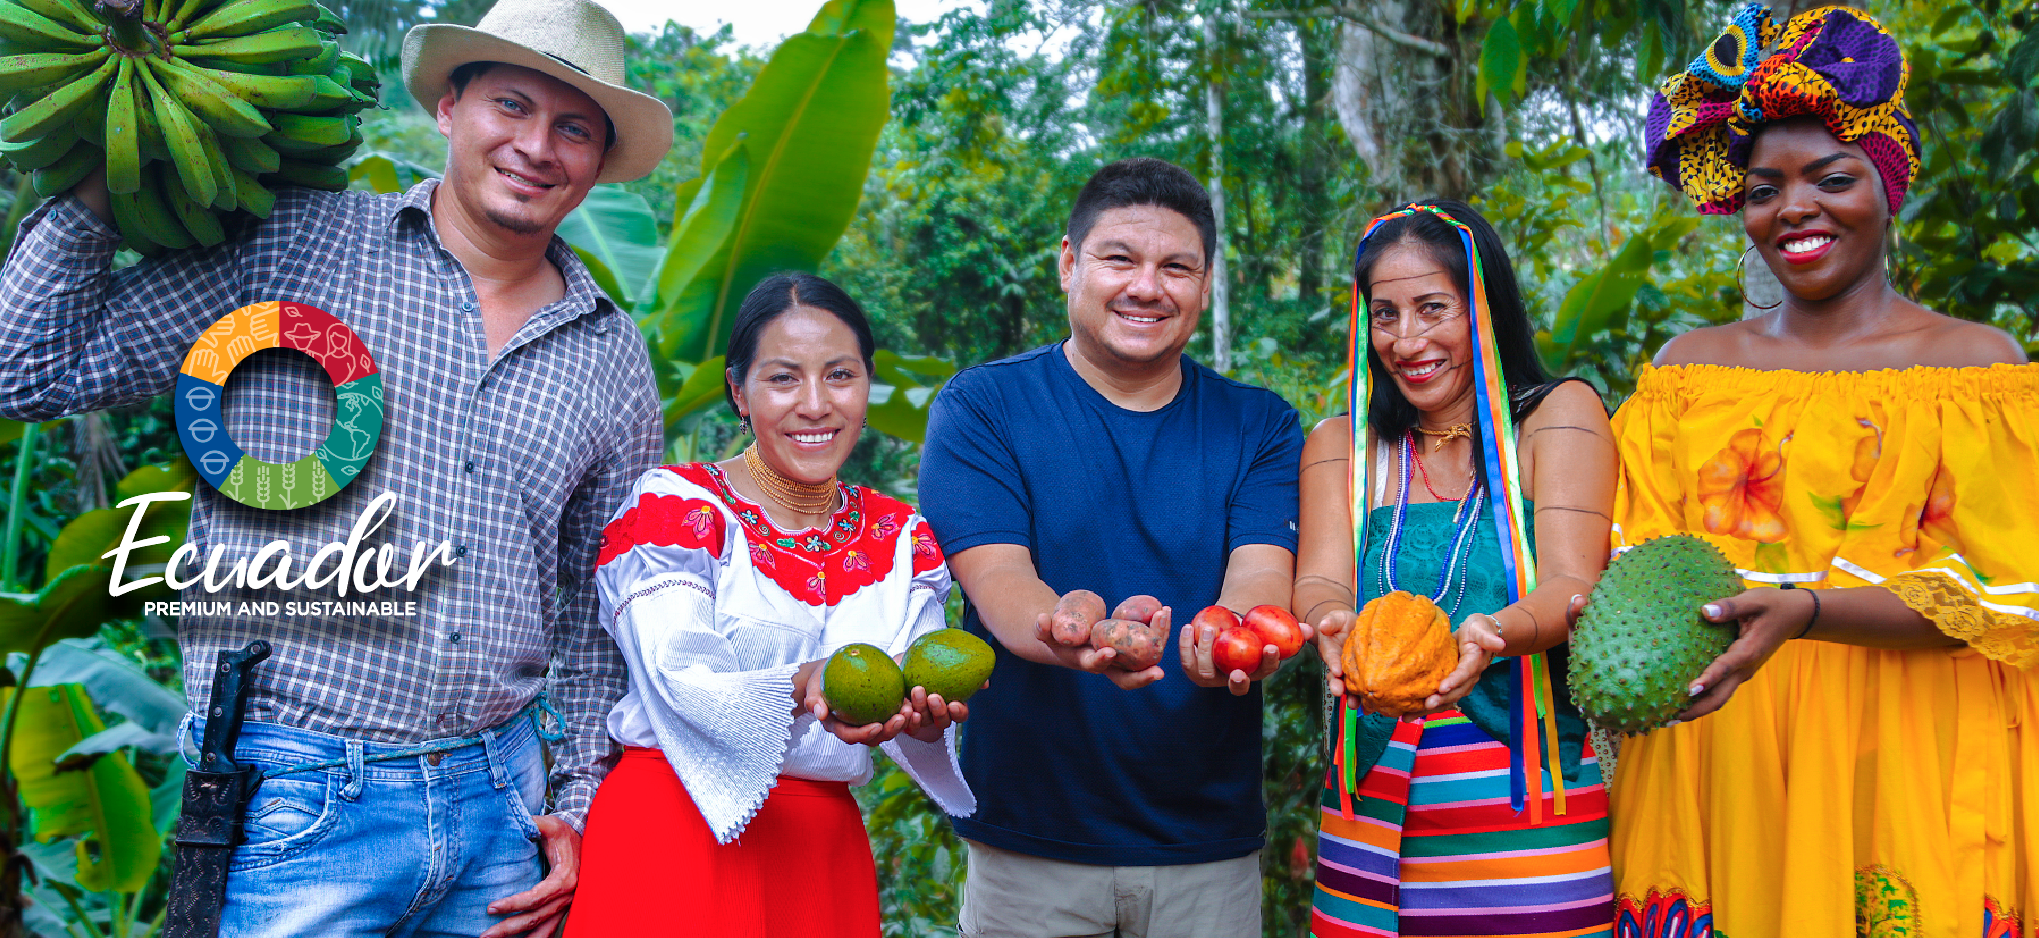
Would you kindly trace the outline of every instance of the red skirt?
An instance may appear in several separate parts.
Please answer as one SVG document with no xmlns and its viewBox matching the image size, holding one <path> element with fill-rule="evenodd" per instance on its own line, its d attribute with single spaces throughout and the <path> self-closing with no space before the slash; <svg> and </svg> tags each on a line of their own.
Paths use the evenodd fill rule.
<svg viewBox="0 0 2039 938">
<path fill-rule="evenodd" d="M 599 787 L 586 821 L 578 886 L 566 925 L 565 938 L 672 935 L 734 938 L 877 938 L 880 924 L 875 867 L 861 813 L 845 782 L 819 782 L 781 776 L 760 809 L 734 841 L 717 845 L 704 819 L 659 749 L 626 747 L 620 762 Z"/>
</svg>

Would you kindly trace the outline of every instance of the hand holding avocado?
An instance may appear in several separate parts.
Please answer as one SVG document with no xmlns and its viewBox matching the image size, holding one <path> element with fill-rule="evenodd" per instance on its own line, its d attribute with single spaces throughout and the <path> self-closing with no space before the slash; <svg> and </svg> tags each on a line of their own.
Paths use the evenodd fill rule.
<svg viewBox="0 0 2039 938">
<path fill-rule="evenodd" d="M 939 740 L 950 725 L 968 718 L 966 699 L 987 684 L 995 658 L 988 644 L 961 629 L 940 629 L 917 638 L 902 657 L 904 667 L 875 646 L 860 643 L 845 646 L 825 661 L 805 665 L 805 706 L 844 742 L 878 745 L 904 732 L 927 743 Z"/>
</svg>

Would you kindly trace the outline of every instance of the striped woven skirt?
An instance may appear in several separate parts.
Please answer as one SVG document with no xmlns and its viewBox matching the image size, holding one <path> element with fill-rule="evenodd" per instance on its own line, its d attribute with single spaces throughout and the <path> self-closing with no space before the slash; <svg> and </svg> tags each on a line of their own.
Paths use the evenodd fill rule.
<svg viewBox="0 0 2039 938">
<path fill-rule="evenodd" d="M 1362 779 L 1347 820 L 1333 773 L 1326 773 L 1311 933 L 1318 938 L 1355 938 L 1359 936 L 1515 936 L 1519 938 L 1565 938 L 1613 935 L 1614 908 L 1606 799 L 1596 759 L 1588 746 L 1576 782 L 1566 784 L 1566 813 L 1557 815 L 1554 794 L 1545 792 L 1539 823 L 1532 823 L 1529 808 L 1518 814 L 1510 807 L 1509 750 L 1455 710 L 1429 716 L 1423 723 L 1399 723 L 1378 764 Z"/>
</svg>

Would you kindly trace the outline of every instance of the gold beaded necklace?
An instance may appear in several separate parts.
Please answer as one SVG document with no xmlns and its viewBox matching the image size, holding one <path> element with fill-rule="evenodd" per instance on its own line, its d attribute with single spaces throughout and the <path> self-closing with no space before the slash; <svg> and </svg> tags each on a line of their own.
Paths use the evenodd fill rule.
<svg viewBox="0 0 2039 938">
<path fill-rule="evenodd" d="M 742 453 L 745 465 L 751 478 L 767 498 L 786 510 L 805 516 L 829 515 L 833 512 L 838 494 L 837 482 L 834 477 L 823 483 L 804 483 L 785 477 L 768 464 L 757 452 L 758 446 L 754 441 Z"/>
<path fill-rule="evenodd" d="M 1418 426 L 1414 428 L 1419 434 L 1436 438 L 1433 447 L 1433 452 L 1439 451 L 1451 440 L 1457 438 L 1471 438 L 1471 423 L 1458 424 L 1441 430 L 1434 430 Z"/>
</svg>

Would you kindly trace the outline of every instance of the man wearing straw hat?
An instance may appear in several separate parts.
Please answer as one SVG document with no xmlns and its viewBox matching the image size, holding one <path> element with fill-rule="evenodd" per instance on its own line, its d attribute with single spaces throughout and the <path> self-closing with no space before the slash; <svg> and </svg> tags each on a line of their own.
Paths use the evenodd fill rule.
<svg viewBox="0 0 2039 938">
<path fill-rule="evenodd" d="M 600 626 L 590 577 L 603 523 L 662 447 L 657 394 L 642 336 L 554 231 L 596 183 L 640 179 L 671 147 L 672 114 L 659 100 L 623 88 L 625 35 L 615 17 L 587 0 L 503 0 L 475 27 L 420 25 L 405 38 L 404 83 L 449 140 L 445 176 L 392 195 L 283 189 L 271 214 L 216 248 L 181 252 L 110 272 L 117 243 L 103 178 L 92 178 L 26 217 L 0 280 L 0 415 L 35 421 L 145 401 L 172 389 L 192 342 L 223 314 L 262 301 L 289 300 L 332 313 L 373 353 L 383 379 L 383 433 L 359 475 L 329 498 L 291 511 L 251 508 L 198 485 L 189 541 L 225 569 L 280 541 L 299 559 L 356 535 L 363 551 L 441 548 L 446 558 L 419 586 L 334 596 L 331 590 L 189 586 L 184 598 L 233 609 L 254 601 L 386 600 L 409 614 L 183 615 L 178 622 L 190 700 L 207 702 L 216 652 L 266 640 L 274 653 L 253 670 L 236 761 L 261 770 L 221 897 L 209 900 L 223 935 L 551 935 L 575 888 L 580 822 L 611 752 L 603 721 L 626 687 L 622 662 Z M 317 449 L 334 420 L 327 373 L 308 356 L 263 351 L 240 363 L 223 408 L 227 433 L 255 459 L 286 462 Z M 394 506 L 364 540 L 358 530 L 375 499 L 394 493 Z M 190 717 L 189 740 L 202 736 L 204 710 Z"/>
</svg>

